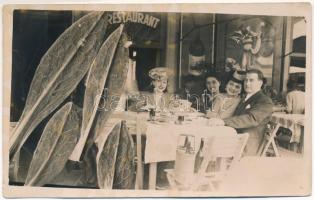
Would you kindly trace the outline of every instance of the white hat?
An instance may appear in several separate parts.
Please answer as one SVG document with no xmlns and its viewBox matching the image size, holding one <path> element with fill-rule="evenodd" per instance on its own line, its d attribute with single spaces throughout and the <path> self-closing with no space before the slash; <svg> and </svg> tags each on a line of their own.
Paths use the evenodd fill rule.
<svg viewBox="0 0 314 200">
<path fill-rule="evenodd" d="M 151 69 L 149 72 L 149 76 L 154 80 L 167 79 L 168 77 L 167 72 L 167 68 L 165 67 L 158 67 Z"/>
</svg>

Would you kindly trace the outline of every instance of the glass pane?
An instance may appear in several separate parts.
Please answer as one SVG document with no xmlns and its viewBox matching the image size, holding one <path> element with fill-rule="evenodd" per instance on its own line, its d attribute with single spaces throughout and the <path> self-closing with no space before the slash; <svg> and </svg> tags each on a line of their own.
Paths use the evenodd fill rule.
<svg viewBox="0 0 314 200">
<path fill-rule="evenodd" d="M 233 67 L 238 66 L 236 67 L 245 70 L 251 67 L 256 67 L 261 69 L 267 79 L 268 84 L 272 84 L 272 79 L 275 45 L 276 37 L 280 34 L 276 28 L 276 26 L 280 21 L 281 17 L 252 16 L 246 15 L 219 15 L 217 18 L 217 23 L 218 29 L 224 29 L 225 34 L 224 38 L 225 42 L 224 56 L 219 56 L 216 62 L 218 66 L 222 66 L 222 71 L 231 70 L 224 67 L 227 60 L 233 60 Z M 218 34 L 218 37 L 222 38 Z"/>
<path fill-rule="evenodd" d="M 304 57 L 291 56 L 290 59 L 290 66 L 298 67 L 302 67 L 305 68 L 306 58 Z"/>
<path fill-rule="evenodd" d="M 213 14 L 196 14 L 188 13 L 182 15 L 182 35 L 181 33 L 182 49 L 181 62 L 182 75 L 194 75 L 198 76 L 203 74 L 213 69 L 213 41 L 214 43 L 213 34 L 213 25 L 211 24 L 213 21 Z"/>
</svg>

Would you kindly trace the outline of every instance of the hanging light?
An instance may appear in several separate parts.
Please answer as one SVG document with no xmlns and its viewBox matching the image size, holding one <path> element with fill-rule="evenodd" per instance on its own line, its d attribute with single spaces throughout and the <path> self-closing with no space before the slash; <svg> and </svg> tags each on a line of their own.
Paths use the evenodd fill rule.
<svg viewBox="0 0 314 200">
<path fill-rule="evenodd" d="M 129 93 L 133 94 L 138 93 L 139 89 L 138 90 L 138 85 L 136 77 L 136 55 L 137 53 L 134 49 L 131 56 L 131 58 L 129 60 L 129 66 L 125 89 L 127 93 Z"/>
</svg>

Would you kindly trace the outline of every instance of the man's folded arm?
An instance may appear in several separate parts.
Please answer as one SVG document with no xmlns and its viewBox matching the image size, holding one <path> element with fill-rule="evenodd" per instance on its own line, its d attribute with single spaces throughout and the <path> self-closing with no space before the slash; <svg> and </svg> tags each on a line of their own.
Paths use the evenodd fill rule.
<svg viewBox="0 0 314 200">
<path fill-rule="evenodd" d="M 262 103 L 258 103 L 255 107 L 250 109 L 246 114 L 236 116 L 227 118 L 225 119 L 224 120 L 225 125 L 228 126 L 239 129 L 244 128 L 249 128 L 258 126 L 263 120 L 271 115 L 273 106 L 272 102 L 264 102 Z"/>
</svg>

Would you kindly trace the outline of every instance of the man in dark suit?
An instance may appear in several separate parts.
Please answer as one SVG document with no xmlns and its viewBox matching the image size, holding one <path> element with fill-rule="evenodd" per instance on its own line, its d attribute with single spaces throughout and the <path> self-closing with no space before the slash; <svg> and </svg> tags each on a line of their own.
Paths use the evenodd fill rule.
<svg viewBox="0 0 314 200">
<path fill-rule="evenodd" d="M 251 69 L 247 71 L 245 80 L 244 81 L 244 88 L 246 95 L 241 101 L 237 107 L 232 117 L 227 118 L 223 120 L 217 119 L 210 119 L 210 124 L 215 125 L 223 125 L 232 127 L 236 129 L 238 133 L 249 133 L 249 138 L 244 154 L 247 155 L 256 155 L 259 147 L 261 145 L 264 135 L 266 125 L 269 121 L 272 111 L 273 104 L 271 99 L 264 94 L 261 89 L 263 84 L 264 77 L 262 72 L 257 69 Z"/>
</svg>

